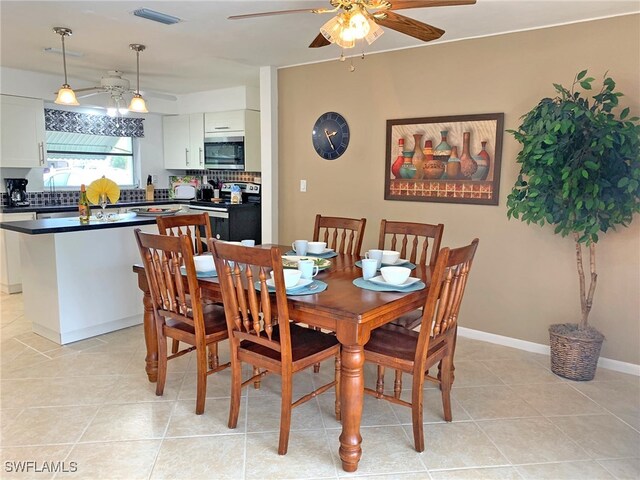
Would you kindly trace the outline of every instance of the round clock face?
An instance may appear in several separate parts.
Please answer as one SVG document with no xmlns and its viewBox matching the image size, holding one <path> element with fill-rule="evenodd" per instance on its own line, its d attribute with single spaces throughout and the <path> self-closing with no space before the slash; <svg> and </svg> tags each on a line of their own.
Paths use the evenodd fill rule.
<svg viewBox="0 0 640 480">
<path fill-rule="evenodd" d="M 350 134 L 348 125 L 343 116 L 335 112 L 327 112 L 320 116 L 315 123 L 312 133 L 312 140 L 314 148 L 321 157 L 327 160 L 334 160 L 340 157 L 347 149 L 349 142 Z"/>
</svg>

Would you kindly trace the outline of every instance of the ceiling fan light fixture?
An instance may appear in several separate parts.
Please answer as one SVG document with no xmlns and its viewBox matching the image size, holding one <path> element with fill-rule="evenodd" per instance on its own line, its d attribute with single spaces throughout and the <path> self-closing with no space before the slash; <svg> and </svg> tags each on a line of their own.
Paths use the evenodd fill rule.
<svg viewBox="0 0 640 480">
<path fill-rule="evenodd" d="M 72 30 L 65 27 L 54 27 L 53 31 L 61 37 L 63 60 L 64 78 L 64 82 L 62 86 L 58 91 L 55 103 L 63 105 L 71 105 L 75 106 L 79 105 L 74 91 L 73 91 L 68 83 L 67 76 L 66 61 L 65 44 L 64 40 L 65 36 L 69 36 L 72 35 Z"/>
<path fill-rule="evenodd" d="M 384 34 L 384 30 L 374 21 L 370 19 L 370 25 L 371 27 L 368 33 L 365 37 L 365 39 L 369 45 L 370 45 L 381 36 Z"/>
<path fill-rule="evenodd" d="M 350 14 L 349 19 L 348 28 L 343 30 L 343 35 L 348 38 L 352 37 L 355 40 L 361 39 L 366 37 L 370 30 L 370 24 L 369 19 L 359 9 L 354 11 Z"/>
<path fill-rule="evenodd" d="M 133 97 L 129 105 L 128 110 L 132 112 L 141 113 L 148 113 L 148 109 L 147 109 L 145 100 L 140 94 L 136 93 Z"/>
</svg>

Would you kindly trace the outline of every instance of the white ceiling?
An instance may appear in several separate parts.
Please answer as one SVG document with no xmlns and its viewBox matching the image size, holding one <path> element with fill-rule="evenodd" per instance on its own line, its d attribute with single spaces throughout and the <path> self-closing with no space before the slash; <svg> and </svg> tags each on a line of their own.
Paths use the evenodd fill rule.
<svg viewBox="0 0 640 480">
<path fill-rule="evenodd" d="M 60 37 L 52 32 L 54 26 L 70 27 L 74 35 L 66 40 L 66 49 L 83 53 L 82 57 L 67 57 L 70 84 L 75 80 L 96 81 L 109 70 L 122 70 L 133 83 L 135 79 L 135 54 L 127 47 L 131 43 L 143 43 L 148 49 L 141 54 L 141 88 L 179 95 L 241 85 L 258 85 L 258 68 L 265 65 L 286 66 L 337 59 L 342 50 L 334 45 L 309 50 L 308 45 L 329 16 L 303 13 L 230 21 L 227 16 L 257 12 L 330 6 L 327 0 L 279 1 L 66 1 L 1 1 L 0 5 L 0 66 L 62 75 L 62 55 L 42 53 L 44 47 L 60 48 Z M 444 29 L 447 33 L 439 40 L 428 44 L 544 27 L 625 14 L 640 12 L 640 0 L 478 0 L 476 5 L 403 10 L 399 13 Z M 385 34 L 372 45 L 365 48 L 367 53 L 419 46 L 422 42 L 385 28 Z M 132 11 L 142 7 L 151 9 L 182 18 L 183 23 L 167 26 L 133 16 Z M 356 48 L 352 54 L 360 54 L 363 50 Z"/>
</svg>

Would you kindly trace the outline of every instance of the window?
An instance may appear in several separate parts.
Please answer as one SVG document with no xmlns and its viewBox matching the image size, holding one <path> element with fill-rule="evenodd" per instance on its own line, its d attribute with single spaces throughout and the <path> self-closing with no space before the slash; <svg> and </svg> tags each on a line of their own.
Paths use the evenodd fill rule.
<svg viewBox="0 0 640 480">
<path fill-rule="evenodd" d="M 58 187 L 78 187 L 82 184 L 88 184 L 104 175 L 121 186 L 134 186 L 134 172 L 133 139 L 129 137 L 118 137 L 54 131 L 47 131 L 47 164 L 43 176 L 45 188 Z"/>
</svg>

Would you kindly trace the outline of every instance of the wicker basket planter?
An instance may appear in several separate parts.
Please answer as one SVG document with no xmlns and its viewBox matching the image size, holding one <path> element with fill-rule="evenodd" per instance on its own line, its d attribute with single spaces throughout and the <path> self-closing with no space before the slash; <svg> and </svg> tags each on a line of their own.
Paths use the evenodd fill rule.
<svg viewBox="0 0 640 480">
<path fill-rule="evenodd" d="M 579 331 L 576 324 L 556 324 L 549 327 L 551 357 L 551 369 L 553 373 L 568 379 L 582 381 L 592 380 L 595 374 L 602 344 L 604 340 L 604 336 L 592 327 Z"/>
</svg>

